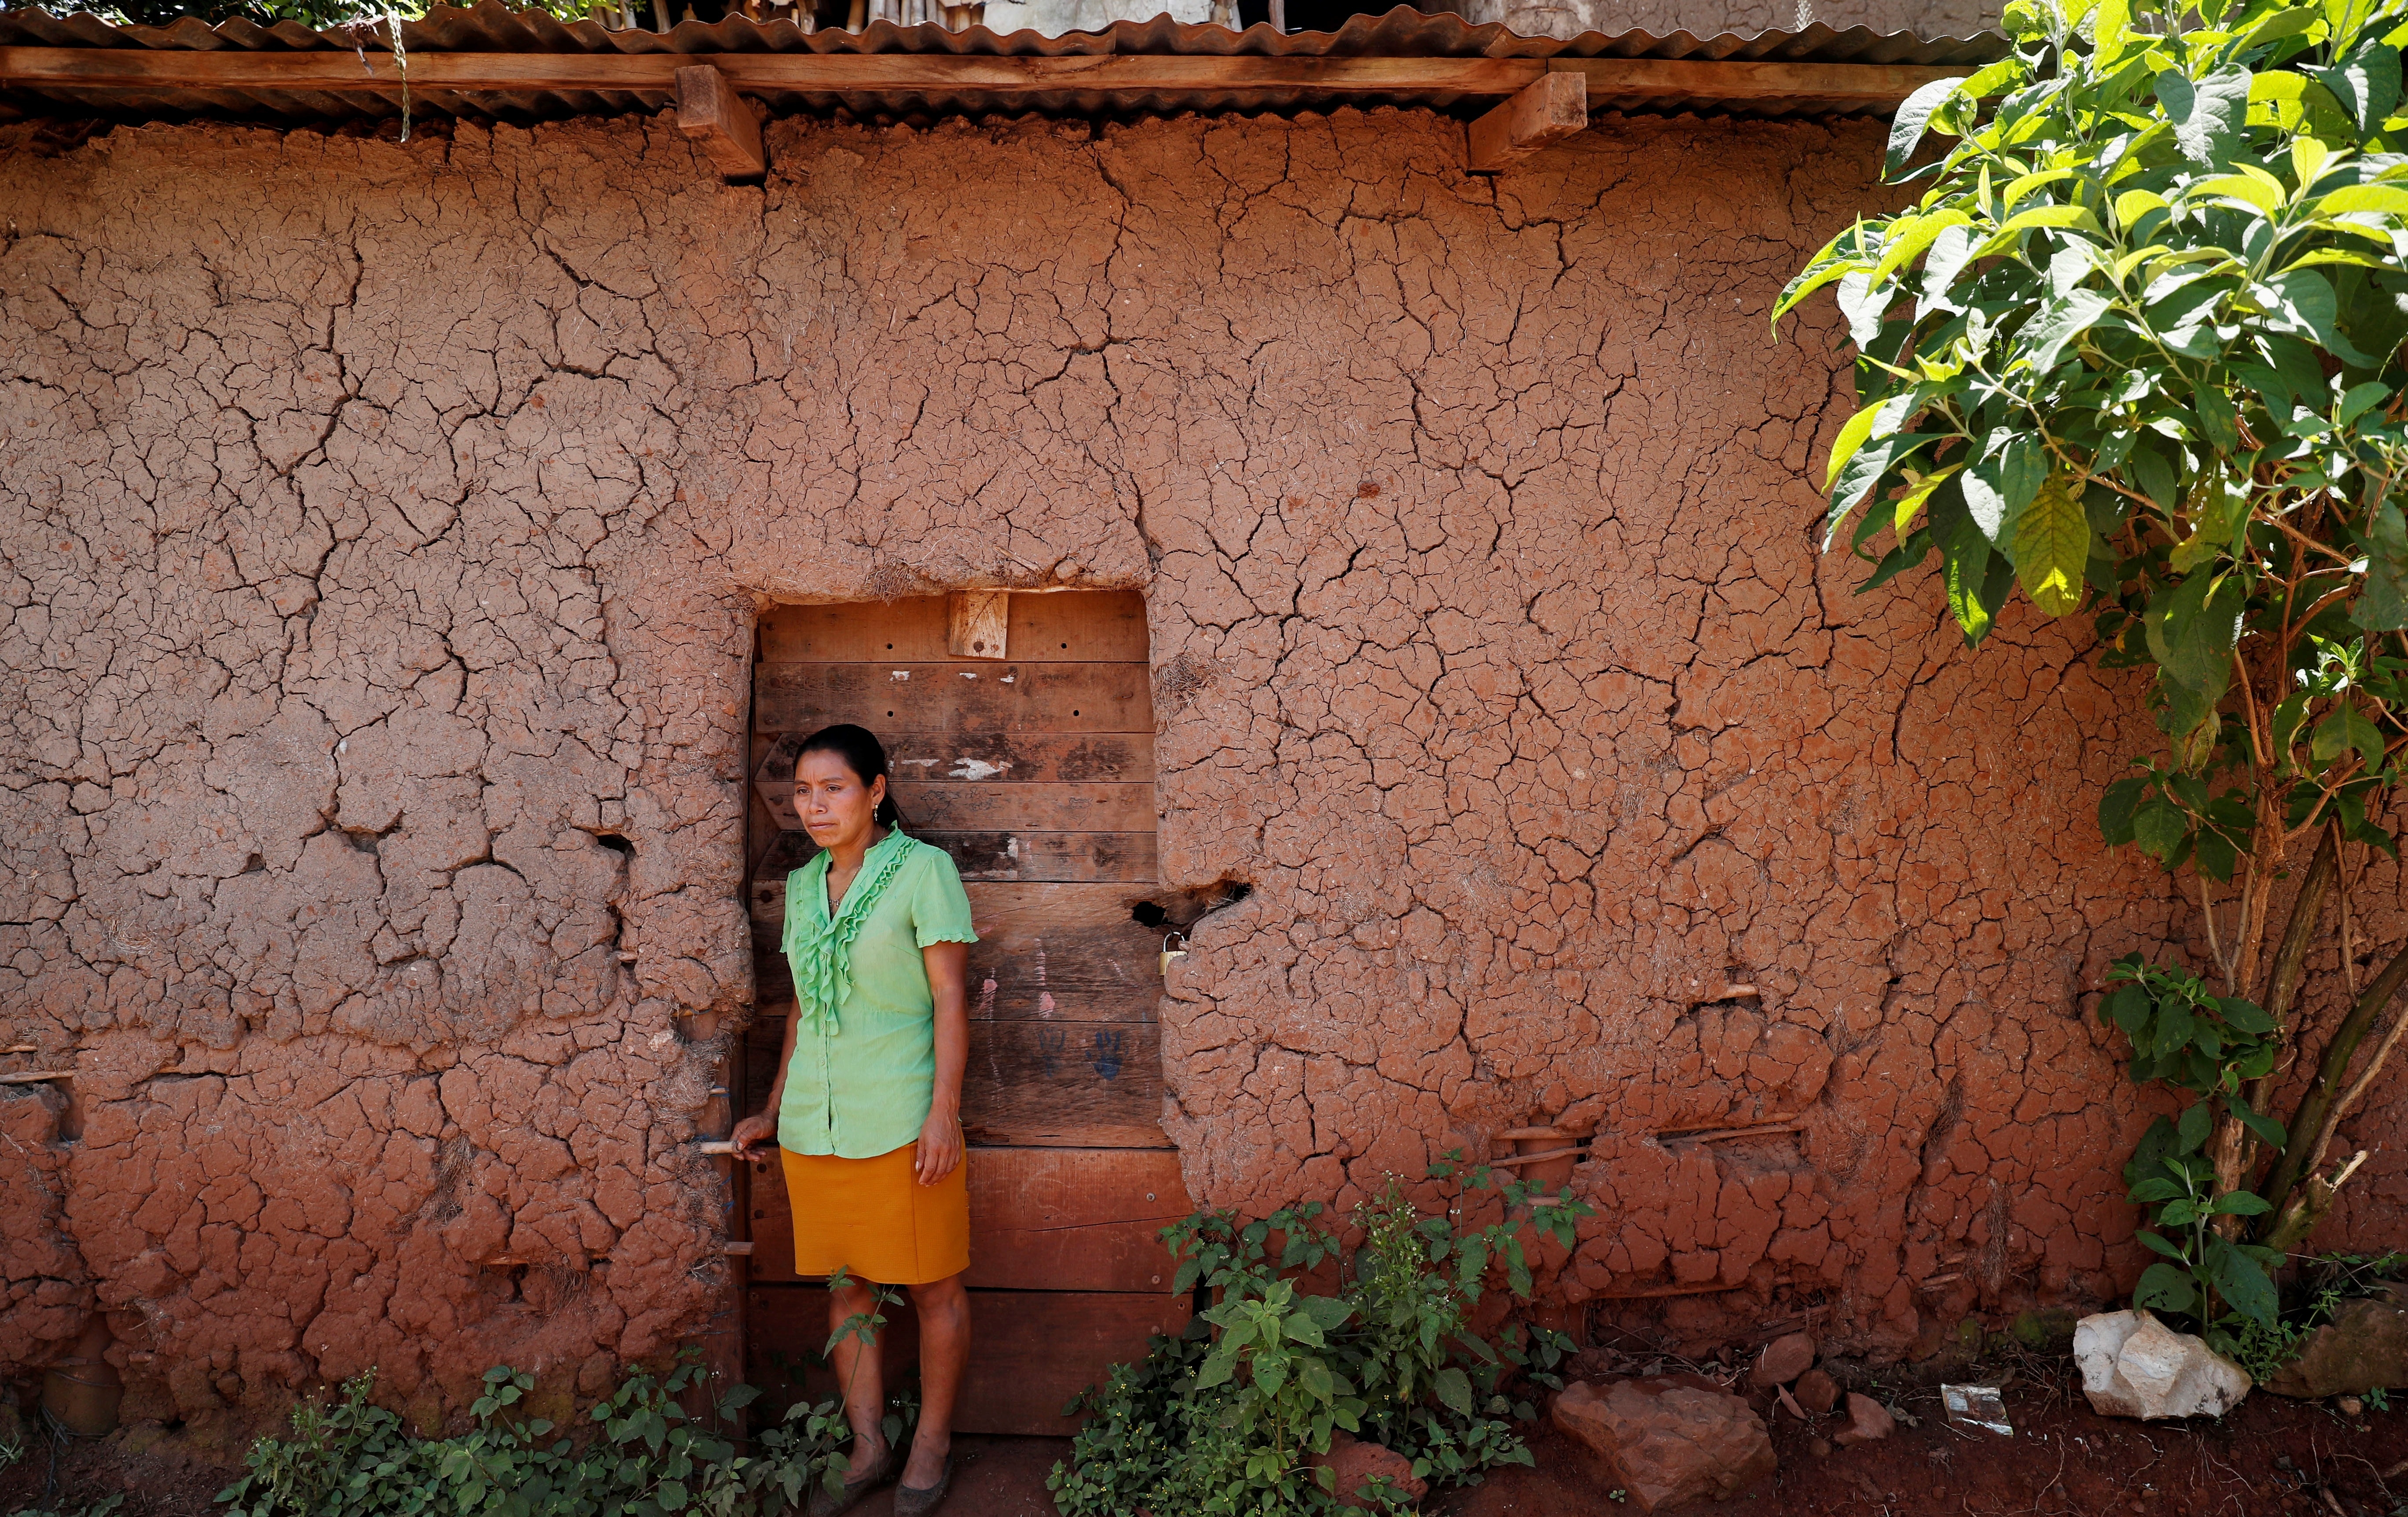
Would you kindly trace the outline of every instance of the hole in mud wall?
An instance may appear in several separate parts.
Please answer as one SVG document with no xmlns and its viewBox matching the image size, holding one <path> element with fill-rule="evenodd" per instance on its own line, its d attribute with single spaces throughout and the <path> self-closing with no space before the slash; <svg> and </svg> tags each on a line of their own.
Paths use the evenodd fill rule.
<svg viewBox="0 0 2408 1517">
<path fill-rule="evenodd" d="M 1061 1405 L 1105 1370 L 1112 1333 L 1177 1332 L 1186 1317 L 1154 1249 L 1066 1248 L 1046 1197 L 1075 1197 L 1081 1226 L 1151 1232 L 1192 1209 L 1160 1120 L 1164 1097 L 1158 1030 L 1163 923 L 1197 914 L 1159 880 L 1155 833 L 1154 687 L 1142 595 L 1128 592 L 982 593 L 846 605 L 770 607 L 760 616 L 752 692 L 748 881 L 758 1003 L 743 1039 L 737 1109 L 757 1111 L 767 1095 L 793 1001 L 791 975 L 780 951 L 788 877 L 815 854 L 794 798 L 800 742 L 825 724 L 857 722 L 882 738 L 906 833 L 950 854 L 963 879 L 980 941 L 968 951 L 970 1050 L 962 1099 L 973 1233 L 972 1292 L 1011 1292 L 972 1308 L 1011 1329 L 982 1334 L 958 1421 L 965 1432 L 1067 1433 Z M 825 1340 L 824 1296 L 792 1274 L 793 1223 L 777 1165 L 746 1166 L 740 1216 L 751 1228 L 747 1334 L 755 1384 L 783 1384 L 773 1356 L 816 1351 Z M 1068 1344 L 1099 1344 L 1093 1364 Z"/>
<path fill-rule="evenodd" d="M 636 852 L 634 844 L 622 835 L 610 833 L 598 833 L 593 835 L 597 842 L 624 858 L 632 859 Z"/>
</svg>

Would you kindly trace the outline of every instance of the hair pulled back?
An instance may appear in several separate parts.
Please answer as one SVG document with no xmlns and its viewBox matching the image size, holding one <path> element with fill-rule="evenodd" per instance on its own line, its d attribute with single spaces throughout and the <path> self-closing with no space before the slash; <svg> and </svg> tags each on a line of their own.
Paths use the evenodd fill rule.
<svg viewBox="0 0 2408 1517">
<path fill-rule="evenodd" d="M 796 753 L 796 759 L 816 752 L 831 753 L 840 758 L 865 786 L 879 779 L 886 779 L 889 789 L 872 817 L 875 823 L 891 829 L 905 825 L 894 796 L 887 755 L 879 738 L 863 726 L 844 723 L 821 729 L 807 737 Z"/>
</svg>

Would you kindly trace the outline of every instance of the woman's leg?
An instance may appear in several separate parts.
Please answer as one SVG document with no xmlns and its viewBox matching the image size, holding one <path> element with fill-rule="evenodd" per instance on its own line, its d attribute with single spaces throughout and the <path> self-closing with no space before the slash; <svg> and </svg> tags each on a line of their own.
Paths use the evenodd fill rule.
<svg viewBox="0 0 2408 1517">
<path fill-rule="evenodd" d="M 862 1474 L 883 1452 L 882 1346 L 869 1338 L 872 1331 L 867 1320 L 878 1311 L 870 1285 L 858 1281 L 847 1281 L 840 1288 L 830 1290 L 828 1327 L 837 1339 L 830 1352 L 850 1424 L 855 1436 L 847 1475 Z M 864 1320 L 848 1332 L 847 1323 L 856 1315 Z"/>
<path fill-rule="evenodd" d="M 924 1491 L 937 1484 L 950 1452 L 953 1416 L 968 1354 L 970 1325 L 964 1273 L 911 1289 L 921 1337 L 922 1408 L 910 1458 L 900 1478 L 902 1484 Z"/>
</svg>

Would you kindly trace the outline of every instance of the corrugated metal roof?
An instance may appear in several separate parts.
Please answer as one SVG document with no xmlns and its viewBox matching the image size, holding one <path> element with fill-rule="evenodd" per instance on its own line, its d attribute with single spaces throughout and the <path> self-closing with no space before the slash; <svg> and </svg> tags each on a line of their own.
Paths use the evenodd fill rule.
<svg viewBox="0 0 2408 1517">
<path fill-rule="evenodd" d="M 1291 59 L 1450 59 L 1720 61 L 1969 68 L 2003 55 L 2005 40 L 1995 35 L 1934 39 L 1854 28 L 1714 36 L 1590 33 L 1570 39 L 1519 36 L 1499 24 L 1469 25 L 1453 14 L 1426 15 L 1407 7 L 1353 17 L 1333 33 L 1179 23 L 1166 16 L 1058 36 L 874 22 L 859 33 L 829 28 L 807 34 L 792 21 L 683 21 L 666 32 L 612 29 L 483 0 L 471 10 L 441 6 L 401 28 L 408 54 L 686 55 L 776 54 L 953 56 L 957 58 L 1209 57 Z M 1496 97 L 1426 86 L 1336 93 L 1305 80 L 1233 88 L 988 90 L 931 80 L 927 86 L 864 91 L 746 88 L 779 112 L 829 112 L 897 118 L 1031 113 L 1123 117 L 1189 110 L 1293 111 L 1344 104 L 1483 107 Z M 70 116 L 132 120 L 208 118 L 286 124 L 372 122 L 400 114 L 399 90 L 149 88 L 120 83 L 98 89 L 0 79 L 0 117 Z M 0 48 L 141 49 L 165 52 L 383 52 L 383 46 L 366 28 L 315 31 L 289 21 L 266 27 L 240 18 L 211 26 L 189 16 L 166 27 L 113 24 L 84 12 L 62 17 L 24 7 L 0 10 Z M 412 114 L 524 122 L 656 109 L 669 99 L 662 89 L 452 90 L 412 87 Z M 1649 93 L 1618 97 L 1591 91 L 1592 110 L 1793 115 L 1867 110 L 1867 105 L 1800 93 L 1740 100 Z"/>
</svg>

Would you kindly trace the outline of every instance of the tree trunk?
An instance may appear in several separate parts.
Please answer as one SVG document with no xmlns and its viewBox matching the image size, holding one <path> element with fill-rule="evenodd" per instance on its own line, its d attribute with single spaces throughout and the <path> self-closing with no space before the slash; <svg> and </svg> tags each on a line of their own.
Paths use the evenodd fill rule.
<svg viewBox="0 0 2408 1517">
<path fill-rule="evenodd" d="M 2338 851 L 2331 827 L 2320 828 L 2318 844 L 2292 903 L 2285 933 L 2268 972 L 2260 1005 L 2280 1023 L 2286 1023 L 2304 974 L 2305 960 L 2320 923 L 2324 901 L 2338 874 Z M 2257 1140 L 2240 1122 L 2229 1114 L 2219 1116 L 2208 1148 L 2219 1194 L 2241 1188 L 2256 1161 Z M 2228 1238 L 2241 1237 L 2245 1224 L 2240 1217 L 2224 1216 L 2212 1224 Z M 2270 1079 L 2252 1081 L 2245 1097 L 2253 1109 L 2262 1110 Z M 2256 870 L 2270 890 L 2274 869 L 2270 863 L 2259 863 Z"/>
<path fill-rule="evenodd" d="M 2354 1004 L 2327 1044 L 2317 1072 L 2286 1126 L 2287 1143 L 2261 1194 L 2277 1209 L 2271 1215 L 2283 1216 L 2290 1191 L 2304 1179 L 2314 1136 L 2319 1132 L 2333 1105 L 2346 1088 L 2347 1069 L 2361 1040 L 2376 1019 L 2408 982 L 2408 948 L 2401 949 Z"/>
</svg>

